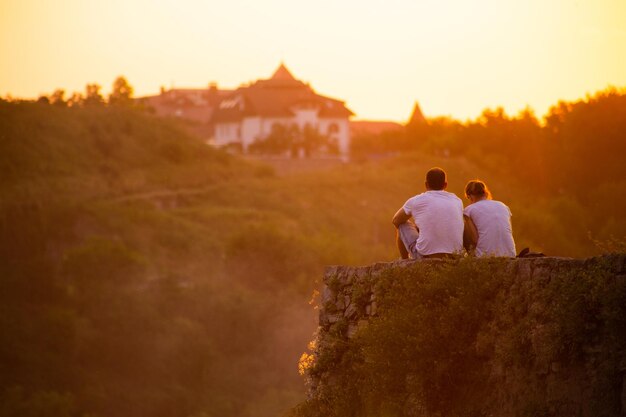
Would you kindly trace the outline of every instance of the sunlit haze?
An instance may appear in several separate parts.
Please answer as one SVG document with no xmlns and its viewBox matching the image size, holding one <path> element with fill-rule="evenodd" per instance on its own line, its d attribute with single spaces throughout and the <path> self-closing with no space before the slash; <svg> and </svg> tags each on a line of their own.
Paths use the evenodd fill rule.
<svg viewBox="0 0 626 417">
<path fill-rule="evenodd" d="M 83 90 L 86 83 L 99 82 L 107 93 L 115 77 L 123 74 L 135 88 L 136 96 L 158 93 L 160 87 L 203 87 L 214 81 L 222 88 L 233 88 L 256 79 L 269 77 L 282 60 L 298 79 L 309 82 L 317 92 L 343 100 L 359 119 L 385 119 L 404 121 L 409 117 L 414 101 L 419 101 L 426 116 L 450 115 L 459 119 L 474 118 L 486 107 L 502 106 L 513 115 L 528 105 L 540 116 L 559 99 L 575 99 L 609 86 L 626 87 L 626 0 L 475 0 L 436 0 L 344 1 L 242 0 L 221 1 L 163 0 L 0 0 L 0 96 L 35 97 L 61 87 L 69 92 Z"/>
</svg>

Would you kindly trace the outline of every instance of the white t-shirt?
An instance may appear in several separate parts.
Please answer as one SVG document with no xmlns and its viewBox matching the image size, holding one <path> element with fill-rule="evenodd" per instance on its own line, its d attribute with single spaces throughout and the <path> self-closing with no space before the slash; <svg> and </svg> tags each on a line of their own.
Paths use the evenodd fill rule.
<svg viewBox="0 0 626 417">
<path fill-rule="evenodd" d="M 405 213 L 412 216 L 419 230 L 419 236 L 416 242 L 416 248 L 419 254 L 424 255 L 439 253 L 455 253 L 463 251 L 463 232 L 464 228 L 463 215 L 463 203 L 455 194 L 440 190 L 431 190 L 415 196 L 406 201 L 403 207 Z"/>
<path fill-rule="evenodd" d="M 464 210 L 464 214 L 470 218 L 474 223 L 478 232 L 478 240 L 476 250 L 476 256 L 495 256 L 516 257 L 516 252 L 515 245 L 512 233 L 511 218 L 512 214 L 509 208 L 502 202 L 484 199 L 467 206 Z"/>
</svg>

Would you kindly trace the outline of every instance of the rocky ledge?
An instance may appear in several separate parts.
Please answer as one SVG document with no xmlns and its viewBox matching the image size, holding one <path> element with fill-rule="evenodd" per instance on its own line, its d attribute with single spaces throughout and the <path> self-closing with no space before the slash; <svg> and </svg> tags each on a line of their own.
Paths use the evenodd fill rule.
<svg viewBox="0 0 626 417">
<path fill-rule="evenodd" d="M 380 340 L 381 322 L 388 323 L 387 311 L 395 311 L 385 294 L 393 286 L 396 294 L 406 288 L 412 291 L 428 290 L 430 279 L 447 281 L 450 276 L 452 300 L 464 302 L 471 296 L 457 291 L 470 276 L 475 286 L 486 285 L 489 296 L 472 304 L 488 312 L 484 322 L 475 323 L 478 333 L 468 340 L 467 348 L 461 346 L 465 355 L 479 364 L 485 377 L 466 386 L 458 382 L 461 392 L 470 392 L 478 386 L 488 394 L 470 401 L 469 406 L 460 400 L 454 405 L 459 410 L 479 409 L 485 415 L 517 416 L 531 405 L 546 416 L 567 415 L 590 416 L 597 415 L 626 416 L 626 309 L 626 254 L 615 254 L 583 259 L 553 257 L 504 259 L 498 258 L 445 260 L 398 261 L 358 267 L 330 266 L 326 268 L 319 303 L 319 328 L 312 351 L 303 367 L 309 389 L 309 399 L 306 406 L 324 404 L 332 410 L 346 394 L 341 387 L 352 384 L 355 369 L 349 364 L 361 355 L 362 348 Z M 423 394 L 429 385 L 414 390 L 408 382 L 399 392 L 405 394 L 403 416 L 419 416 L 442 415 L 436 404 Z M 351 392 L 361 393 L 350 399 L 355 405 L 369 401 L 374 394 L 357 386 Z M 421 302 L 427 315 L 430 301 L 411 292 L 404 300 Z M 434 375 L 397 375 L 407 380 L 429 381 Z M 443 298 L 437 311 L 452 311 L 456 305 Z M 448 337 L 454 337 L 455 328 L 442 328 Z M 361 361 L 361 371 L 369 369 L 367 361 Z M 383 328 L 384 335 L 394 334 L 392 329 Z M 422 284 L 406 285 L 418 279 Z"/>
</svg>

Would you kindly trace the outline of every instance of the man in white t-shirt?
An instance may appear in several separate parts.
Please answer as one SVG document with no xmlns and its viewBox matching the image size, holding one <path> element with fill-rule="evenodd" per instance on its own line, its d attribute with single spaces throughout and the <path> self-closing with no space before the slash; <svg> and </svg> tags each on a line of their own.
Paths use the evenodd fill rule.
<svg viewBox="0 0 626 417">
<path fill-rule="evenodd" d="M 397 229 L 397 245 L 403 259 L 411 258 L 415 259 L 439 257 L 445 257 L 457 253 L 461 253 L 463 249 L 463 236 L 464 226 L 462 201 L 455 195 L 446 191 L 447 185 L 446 173 L 440 168 L 435 167 L 427 171 L 425 185 L 427 191 L 409 199 L 395 214 L 392 221 Z"/>
</svg>

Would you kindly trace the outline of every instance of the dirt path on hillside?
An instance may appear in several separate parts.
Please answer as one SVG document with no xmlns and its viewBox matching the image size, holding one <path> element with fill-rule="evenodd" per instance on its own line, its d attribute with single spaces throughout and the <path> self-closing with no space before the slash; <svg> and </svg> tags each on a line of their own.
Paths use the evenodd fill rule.
<svg viewBox="0 0 626 417">
<path fill-rule="evenodd" d="M 326 170 L 349 163 L 338 157 L 312 158 L 300 159 L 277 157 L 266 157 L 246 156 L 244 159 L 257 163 L 265 164 L 273 168 L 276 176 L 281 177 L 311 172 Z M 144 200 L 154 202 L 162 202 L 164 205 L 167 200 L 203 195 L 216 189 L 219 185 L 211 185 L 202 187 L 186 188 L 174 190 L 165 189 L 149 191 L 108 198 L 106 201 L 116 203 L 125 203 Z"/>
</svg>

